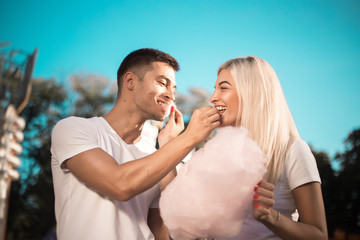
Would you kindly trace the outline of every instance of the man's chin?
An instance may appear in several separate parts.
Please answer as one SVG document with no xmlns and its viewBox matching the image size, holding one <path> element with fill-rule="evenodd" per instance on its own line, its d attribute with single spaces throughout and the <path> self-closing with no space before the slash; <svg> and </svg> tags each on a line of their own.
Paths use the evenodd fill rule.
<svg viewBox="0 0 360 240">
<path fill-rule="evenodd" d="M 150 120 L 160 121 L 164 121 L 165 120 L 165 116 L 164 115 L 162 116 L 152 116 L 154 117 Z"/>
</svg>

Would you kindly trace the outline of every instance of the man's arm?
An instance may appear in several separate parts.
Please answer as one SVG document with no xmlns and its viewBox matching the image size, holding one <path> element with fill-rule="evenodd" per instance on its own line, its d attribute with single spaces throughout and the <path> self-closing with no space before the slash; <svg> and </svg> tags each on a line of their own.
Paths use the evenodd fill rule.
<svg viewBox="0 0 360 240">
<path fill-rule="evenodd" d="M 97 191 L 110 197 L 122 201 L 126 201 L 152 187 L 168 174 L 194 147 L 202 141 L 210 134 L 212 130 L 219 126 L 219 121 L 220 117 L 216 109 L 209 106 L 195 111 L 185 132 L 170 141 L 153 154 L 145 157 L 118 165 L 113 157 L 108 154 L 100 148 L 93 149 L 83 152 L 72 157 L 66 161 L 66 165 L 75 176 Z"/>
</svg>

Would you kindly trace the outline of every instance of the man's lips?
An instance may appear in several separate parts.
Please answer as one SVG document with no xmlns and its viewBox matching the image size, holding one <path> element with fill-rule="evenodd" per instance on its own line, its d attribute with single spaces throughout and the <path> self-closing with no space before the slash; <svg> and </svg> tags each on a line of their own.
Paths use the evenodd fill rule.
<svg viewBox="0 0 360 240">
<path fill-rule="evenodd" d="M 168 102 L 158 101 L 157 102 L 163 109 L 165 111 L 165 115 L 168 116 L 170 113 L 170 109 L 173 104 L 173 102 L 172 101 Z"/>
</svg>

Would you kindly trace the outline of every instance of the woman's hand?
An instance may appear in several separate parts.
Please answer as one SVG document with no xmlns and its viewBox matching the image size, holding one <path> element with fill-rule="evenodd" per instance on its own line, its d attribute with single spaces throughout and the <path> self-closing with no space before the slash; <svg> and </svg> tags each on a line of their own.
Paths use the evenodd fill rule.
<svg viewBox="0 0 360 240">
<path fill-rule="evenodd" d="M 274 185 L 264 180 L 261 180 L 254 189 L 255 192 L 253 198 L 253 216 L 256 220 L 261 221 L 263 221 L 269 218 L 271 213 L 270 209 L 275 204 L 273 191 L 275 187 Z"/>
<path fill-rule="evenodd" d="M 282 239 L 305 239 L 303 240 L 314 239 L 328 239 L 327 232 L 325 213 L 324 209 L 320 183 L 318 182 L 313 182 L 307 183 L 296 188 L 292 192 L 301 220 L 301 222 L 296 222 L 271 208 L 275 202 L 274 203 L 273 195 L 274 185 L 263 180 L 259 184 L 259 186 L 255 187 L 255 191 L 253 203 L 253 214 L 254 218 L 264 224 L 269 229 Z"/>
<path fill-rule="evenodd" d="M 171 109 L 168 122 L 166 123 L 165 127 L 162 128 L 158 136 L 158 140 L 159 144 L 160 147 L 164 146 L 167 142 L 179 135 L 184 128 L 184 124 L 182 115 L 180 111 L 173 106 L 172 105 Z"/>
</svg>

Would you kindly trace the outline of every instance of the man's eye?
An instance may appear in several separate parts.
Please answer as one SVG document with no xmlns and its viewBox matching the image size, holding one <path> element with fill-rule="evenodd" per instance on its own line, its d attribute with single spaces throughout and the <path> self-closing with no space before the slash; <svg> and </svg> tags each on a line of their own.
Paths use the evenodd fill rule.
<svg viewBox="0 0 360 240">
<path fill-rule="evenodd" d="M 163 86 L 166 86 L 166 82 L 159 81 L 159 84 Z"/>
</svg>

